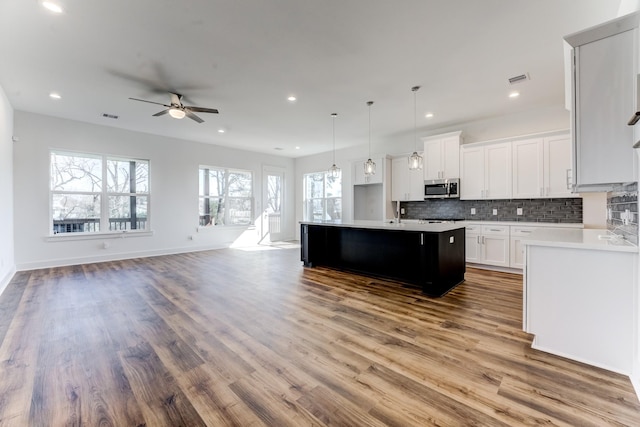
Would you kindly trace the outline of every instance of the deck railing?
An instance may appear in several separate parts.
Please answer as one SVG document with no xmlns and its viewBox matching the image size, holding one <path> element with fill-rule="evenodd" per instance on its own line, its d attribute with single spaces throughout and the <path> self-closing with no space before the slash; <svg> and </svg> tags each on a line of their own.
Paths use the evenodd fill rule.
<svg viewBox="0 0 640 427">
<path fill-rule="evenodd" d="M 74 219 L 53 220 L 53 234 L 65 233 L 88 232 L 100 232 L 100 219 L 96 218 L 78 218 Z M 109 221 L 109 231 L 145 230 L 146 230 L 147 218 L 137 218 L 135 222 L 135 227 L 132 227 L 132 222 L 131 218 L 111 218 Z"/>
</svg>

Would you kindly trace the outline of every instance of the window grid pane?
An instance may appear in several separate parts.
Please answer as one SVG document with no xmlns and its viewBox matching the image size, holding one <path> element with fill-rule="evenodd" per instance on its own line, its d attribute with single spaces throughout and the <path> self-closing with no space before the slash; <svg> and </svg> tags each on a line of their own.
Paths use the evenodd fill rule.
<svg viewBox="0 0 640 427">
<path fill-rule="evenodd" d="M 304 175 L 303 183 L 305 196 L 303 213 L 305 221 L 325 221 L 329 220 L 333 221 L 342 219 L 341 190 L 342 192 L 341 177 L 333 178 L 326 172 L 318 172 Z"/>
<path fill-rule="evenodd" d="M 199 226 L 250 225 L 253 219 L 253 173 L 249 171 L 229 170 L 221 168 L 209 168 L 201 166 L 199 170 Z"/>
</svg>

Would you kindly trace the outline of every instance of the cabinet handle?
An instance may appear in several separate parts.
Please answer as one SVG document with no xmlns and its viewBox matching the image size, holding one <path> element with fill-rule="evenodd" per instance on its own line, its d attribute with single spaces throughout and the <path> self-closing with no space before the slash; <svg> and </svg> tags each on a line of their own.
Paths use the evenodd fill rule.
<svg viewBox="0 0 640 427">
<path fill-rule="evenodd" d="M 480 236 L 477 236 L 477 240 L 476 238 L 477 241 L 477 244 L 480 244 Z"/>
<path fill-rule="evenodd" d="M 503 231 L 499 229 L 489 229 L 491 230 L 489 231 L 498 232 Z"/>
</svg>

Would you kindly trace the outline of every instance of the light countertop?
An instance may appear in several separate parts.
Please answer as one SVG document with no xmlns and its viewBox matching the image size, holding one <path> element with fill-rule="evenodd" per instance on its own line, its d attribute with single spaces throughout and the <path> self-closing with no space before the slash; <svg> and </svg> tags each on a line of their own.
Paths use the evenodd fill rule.
<svg viewBox="0 0 640 427">
<path fill-rule="evenodd" d="M 389 230 L 415 231 L 434 232 L 444 232 L 466 227 L 463 222 L 453 223 L 423 223 L 416 221 L 401 221 L 399 224 L 390 220 L 382 221 L 375 221 L 358 220 L 354 221 L 312 221 L 314 222 L 304 221 L 300 222 L 300 224 L 358 228 Z"/>
<path fill-rule="evenodd" d="M 514 226 L 540 227 L 551 228 L 572 228 L 581 229 L 584 227 L 583 223 L 558 223 L 536 222 L 505 221 L 482 221 L 466 220 L 459 223 L 466 224 L 495 225 Z"/>
<path fill-rule="evenodd" d="M 534 230 L 527 238 L 522 240 L 522 244 L 533 246 L 563 247 L 581 249 L 613 251 L 624 252 L 638 252 L 637 246 L 605 229 L 560 229 L 556 230 L 542 229 L 540 230 Z"/>
</svg>

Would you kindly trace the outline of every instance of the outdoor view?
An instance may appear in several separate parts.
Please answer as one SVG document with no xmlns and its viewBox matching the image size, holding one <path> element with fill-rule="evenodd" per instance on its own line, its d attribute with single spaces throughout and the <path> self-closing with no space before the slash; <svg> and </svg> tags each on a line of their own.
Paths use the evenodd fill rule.
<svg viewBox="0 0 640 427">
<path fill-rule="evenodd" d="M 121 230 L 143 230 L 147 228 L 147 218 L 149 199 L 149 162 L 144 160 L 117 159 L 81 154 L 57 153 L 51 152 L 51 209 L 53 233 L 114 231 Z"/>
<path fill-rule="evenodd" d="M 211 168 L 201 167 L 199 175 L 199 226 L 224 225 L 248 225 L 252 223 L 253 213 L 253 191 L 252 187 L 253 181 L 251 172 L 247 171 L 230 170 L 219 168 Z"/>
<path fill-rule="evenodd" d="M 326 172 L 319 172 L 304 175 L 305 200 L 304 207 L 304 217 L 306 221 L 331 220 L 339 220 L 342 218 L 341 195 L 341 175 L 334 177 Z"/>
</svg>

